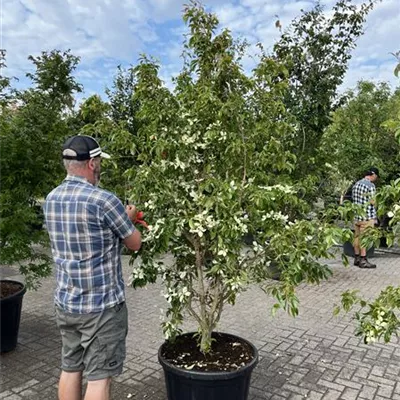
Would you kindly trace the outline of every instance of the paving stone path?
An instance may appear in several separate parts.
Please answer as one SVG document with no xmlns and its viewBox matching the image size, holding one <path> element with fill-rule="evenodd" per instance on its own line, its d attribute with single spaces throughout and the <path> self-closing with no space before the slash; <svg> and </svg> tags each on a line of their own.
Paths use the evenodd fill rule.
<svg viewBox="0 0 400 400">
<path fill-rule="evenodd" d="M 329 262 L 334 272 L 333 278 L 319 286 L 304 285 L 299 288 L 300 314 L 296 319 L 280 313 L 271 318 L 270 308 L 272 301 L 256 286 L 240 296 L 234 308 L 227 306 L 220 325 L 220 330 L 243 336 L 253 342 L 259 350 L 260 361 L 253 374 L 249 400 L 274 399 L 351 400 L 355 399 L 400 400 L 400 341 L 395 339 L 389 344 L 364 345 L 354 334 L 354 325 L 349 316 L 334 317 L 332 312 L 334 304 L 338 302 L 340 293 L 347 289 L 359 288 L 364 295 L 373 296 L 386 286 L 400 283 L 400 255 L 378 254 L 374 259 L 378 265 L 377 270 L 364 270 L 354 267 L 344 268 L 338 260 Z M 54 285 L 53 278 L 43 280 L 42 288 L 35 292 L 28 292 L 24 298 L 18 347 L 15 351 L 1 355 L 1 374 L 0 399 L 12 400 L 23 399 L 57 399 L 57 383 L 59 374 L 60 338 L 55 322 L 52 295 Z M 152 285 L 145 289 L 135 290 L 127 288 L 127 297 L 130 329 L 127 340 L 127 356 L 124 371 L 112 384 L 112 400 L 132 399 L 161 400 L 166 398 L 163 375 L 157 360 L 157 350 L 163 339 L 160 327 L 160 309 L 165 308 L 159 285 Z M 11 268 L 0 267 L 4 276 L 12 279 L 16 272 Z M 128 257 L 124 257 L 124 275 L 129 276 Z M 192 329 L 194 325 L 186 324 L 185 329 Z"/>
</svg>

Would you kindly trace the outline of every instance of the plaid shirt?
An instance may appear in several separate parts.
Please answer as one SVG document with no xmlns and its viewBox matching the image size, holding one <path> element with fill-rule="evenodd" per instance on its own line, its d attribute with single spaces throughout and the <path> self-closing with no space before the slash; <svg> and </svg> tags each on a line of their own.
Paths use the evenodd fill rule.
<svg viewBox="0 0 400 400">
<path fill-rule="evenodd" d="M 114 194 L 90 184 L 86 179 L 76 176 L 68 176 L 61 185 L 56 188 L 47 196 L 44 208 L 47 229 L 50 237 L 53 255 L 56 266 L 56 276 L 55 305 L 67 312 L 82 314 L 100 312 L 125 300 L 120 254 L 122 245 L 121 240 L 129 236 L 135 231 L 135 227 L 128 217 L 122 203 Z"/>
<path fill-rule="evenodd" d="M 353 203 L 360 205 L 366 206 L 365 210 L 367 215 L 363 216 L 356 216 L 356 221 L 366 221 L 376 219 L 377 214 L 374 205 L 370 203 L 371 200 L 375 194 L 375 185 L 370 181 L 364 178 L 357 182 L 355 184 L 352 189 L 352 197 Z"/>
</svg>

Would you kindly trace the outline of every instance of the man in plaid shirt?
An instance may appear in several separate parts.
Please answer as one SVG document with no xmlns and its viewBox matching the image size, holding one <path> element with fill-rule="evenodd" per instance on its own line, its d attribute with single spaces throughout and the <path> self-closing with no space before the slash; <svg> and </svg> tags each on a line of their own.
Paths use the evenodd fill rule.
<svg viewBox="0 0 400 400">
<path fill-rule="evenodd" d="M 376 191 L 374 183 L 379 178 L 379 169 L 372 167 L 366 171 L 364 178 L 355 183 L 352 189 L 352 202 L 365 207 L 365 214 L 363 215 L 356 216 L 355 221 L 354 248 L 355 256 L 354 265 L 355 265 L 361 268 L 376 268 L 376 265 L 369 262 L 366 256 L 366 248 L 362 248 L 360 245 L 360 238 L 366 229 L 374 226 L 377 216 L 374 204 L 374 198 Z"/>
<path fill-rule="evenodd" d="M 100 177 L 101 159 L 111 157 L 102 151 L 96 140 L 88 136 L 74 136 L 65 143 L 63 149 L 63 161 L 68 174 L 64 181 L 47 196 L 44 208 L 46 223 L 51 243 L 53 257 L 56 265 L 56 288 L 55 292 L 56 320 L 62 336 L 62 370 L 59 386 L 59 400 L 81 400 L 82 382 L 83 372 L 88 380 L 85 400 L 109 400 L 111 377 L 121 373 L 125 356 L 125 341 L 128 325 L 120 255 L 122 243 L 131 250 L 138 251 L 141 246 L 141 236 L 133 223 L 136 219 L 136 209 L 132 206 L 125 207 L 115 195 L 98 187 Z"/>
</svg>

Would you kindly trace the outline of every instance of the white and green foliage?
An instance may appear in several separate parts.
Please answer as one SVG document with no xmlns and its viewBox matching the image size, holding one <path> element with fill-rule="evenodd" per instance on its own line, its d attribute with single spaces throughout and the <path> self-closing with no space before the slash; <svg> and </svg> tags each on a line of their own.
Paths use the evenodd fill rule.
<svg viewBox="0 0 400 400">
<path fill-rule="evenodd" d="M 399 316 L 400 304 L 400 287 L 388 286 L 373 300 L 367 301 L 360 296 L 357 290 L 349 291 L 342 294 L 341 307 L 335 307 L 335 314 L 339 313 L 342 306 L 344 311 L 348 312 L 358 305 L 360 309 L 355 313 L 354 317 L 357 323 L 356 335 L 362 337 L 365 343 L 369 344 L 381 339 L 386 343 L 390 341 L 394 335 L 397 335 L 400 328 L 400 320 Z"/>
<path fill-rule="evenodd" d="M 184 46 L 185 63 L 172 91 L 165 87 L 158 76 L 159 64 L 145 56 L 134 70 L 136 83 L 133 99 L 139 106 L 136 116 L 138 127 L 137 135 L 133 137 L 138 163 L 124 173 L 133 184 L 129 194 L 131 199 L 147 199 L 139 204 L 151 225 L 151 230 L 143 233 L 143 242 L 138 265 L 133 272 L 133 287 L 142 286 L 161 278 L 169 306 L 167 320 L 163 325 L 166 336 L 172 339 L 178 332 L 186 312 L 198 322 L 200 346 L 203 352 L 209 351 L 212 331 L 216 328 L 225 303 L 234 304 L 238 294 L 252 283 L 258 283 L 278 300 L 275 309 L 282 307 L 295 316 L 298 312 L 295 288 L 302 281 L 317 283 L 331 274 L 329 267 L 316 263 L 316 259 L 329 257 L 332 245 L 339 242 L 344 232 L 324 223 L 304 218 L 309 209 L 303 199 L 303 189 L 289 179 L 297 158 L 289 151 L 294 132 L 292 116 L 287 112 L 282 99 L 288 88 L 288 73 L 284 65 L 263 55 L 250 77 L 243 72 L 240 61 L 245 54 L 246 46 L 233 40 L 228 30 L 218 31 L 218 19 L 195 2 L 185 8 L 184 17 L 190 31 Z M 283 272 L 279 282 L 271 282 L 269 267 L 271 263 Z M 243 237 L 246 233 L 254 236 L 253 246 L 243 248 Z M 174 260 L 172 264 L 161 262 L 159 256 L 171 252 Z"/>
</svg>

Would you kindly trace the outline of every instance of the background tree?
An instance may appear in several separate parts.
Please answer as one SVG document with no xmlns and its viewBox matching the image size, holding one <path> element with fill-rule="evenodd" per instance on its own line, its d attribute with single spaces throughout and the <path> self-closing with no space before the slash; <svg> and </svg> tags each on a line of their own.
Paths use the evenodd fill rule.
<svg viewBox="0 0 400 400">
<path fill-rule="evenodd" d="M 325 204 L 337 201 L 341 194 L 344 194 L 353 182 L 361 178 L 366 169 L 373 165 L 379 167 L 381 174 L 380 185 L 387 183 L 398 176 L 400 161 L 400 147 L 395 135 L 395 129 L 386 121 L 395 118 L 400 107 L 400 90 L 392 93 L 387 83 L 376 84 L 369 82 L 359 82 L 355 89 L 347 91 L 343 98 L 346 99 L 344 104 L 333 113 L 331 125 L 326 129 L 321 141 L 321 149 L 322 157 L 328 163 L 323 186 L 321 187 L 320 194 L 325 200 Z"/>
<path fill-rule="evenodd" d="M 356 308 L 358 309 L 353 316 L 357 322 L 356 334 L 362 337 L 365 343 L 371 343 L 382 339 L 386 342 L 389 342 L 393 336 L 398 336 L 400 325 L 400 286 L 397 284 L 386 287 L 375 299 L 366 299 L 360 296 L 357 290 L 348 291 L 342 294 L 341 305 L 335 308 L 335 312 L 339 313 L 342 308 L 347 312 L 352 311 Z M 399 168 L 395 174 L 394 172 L 394 179 L 389 183 L 380 188 L 376 197 L 377 208 L 379 217 L 386 216 L 390 218 L 389 223 L 390 230 L 373 229 L 371 233 L 364 238 L 364 246 L 369 246 L 372 244 L 378 245 L 381 237 L 385 236 L 389 247 L 400 244 L 400 185 Z M 400 147 L 400 105 L 398 99 L 398 90 L 394 97 L 394 108 L 392 117 L 382 124 L 397 140 Z M 400 66 L 399 62 L 395 68 L 394 73 L 397 77 Z M 398 51 L 395 55 L 398 61 Z"/>
<path fill-rule="evenodd" d="M 340 0 L 335 5 L 331 13 L 325 13 L 323 7 L 318 3 L 313 10 L 304 13 L 297 19 L 293 21 L 289 28 L 274 46 L 274 53 L 277 58 L 284 61 L 288 67 L 289 73 L 289 90 L 285 98 L 285 105 L 291 113 L 295 115 L 298 123 L 294 138 L 293 150 L 297 158 L 297 166 L 294 172 L 297 178 L 307 176 L 311 171 L 315 176 L 315 172 L 324 166 L 325 161 L 319 158 L 320 141 L 324 131 L 331 121 L 331 113 L 339 105 L 337 89 L 342 84 L 351 56 L 351 51 L 355 48 L 357 38 L 363 34 L 363 25 L 367 15 L 373 8 L 375 1 L 368 1 L 358 7 L 349 0 Z"/>
<path fill-rule="evenodd" d="M 41 228 L 43 222 L 40 201 L 64 175 L 60 154 L 61 145 L 71 133 L 68 128 L 66 117 L 74 103 L 73 94 L 82 90 L 71 75 L 80 59 L 67 52 L 52 51 L 48 53 L 44 52 L 38 57 L 30 57 L 36 68 L 36 73 L 28 74 L 35 86 L 21 92 L 14 91 L 2 104 L 0 119 L 1 128 L 0 137 L 1 160 L 0 229 L 0 255 L 2 264 L 19 264 L 21 273 L 25 276 L 28 287 L 37 287 L 40 277 L 47 275 L 50 271 L 50 260 L 47 253 L 42 246 L 47 240 L 47 234 Z"/>
<path fill-rule="evenodd" d="M 136 83 L 136 76 L 133 66 L 125 70 L 119 66 L 111 88 L 107 88 L 106 91 L 110 108 L 110 117 L 114 124 L 114 133 L 111 141 L 108 134 L 103 135 L 102 138 L 112 155 L 117 153 L 117 157 L 113 157 L 112 163 L 114 168 L 107 171 L 104 181 L 116 188 L 118 194 L 126 201 L 128 201 L 129 188 L 134 184 L 131 174 L 127 173 L 121 175 L 121 171 L 128 171 L 131 167 L 140 163 L 138 157 L 139 149 L 136 147 L 141 145 L 133 138 L 138 134 L 138 120 L 136 115 L 138 110 L 138 103 L 134 96 Z M 137 202 L 140 199 L 129 199 L 133 202 Z"/>
<path fill-rule="evenodd" d="M 74 125 L 80 133 L 90 135 L 101 140 L 102 147 L 112 155 L 112 159 L 104 162 L 109 166 L 103 169 L 101 181 L 102 185 L 109 188 L 125 201 L 128 200 L 128 190 L 133 184 L 131 174 L 120 172 L 129 170 L 134 165 L 139 165 L 137 142 L 133 139 L 138 130 L 138 122 L 136 116 L 138 105 L 134 97 L 134 91 L 136 83 L 136 78 L 132 68 L 125 70 L 119 66 L 111 88 L 106 88 L 107 101 L 102 100 L 98 95 L 91 96 L 82 103 L 77 114 L 73 120 Z M 131 201 L 137 202 L 138 198 Z"/>
<path fill-rule="evenodd" d="M 125 129 L 126 125 L 124 121 L 116 121 L 113 117 L 111 104 L 101 99 L 100 95 L 93 95 L 82 102 L 76 115 L 72 118 L 74 127 L 77 129 L 77 133 L 91 136 L 99 140 L 103 149 L 111 154 L 113 158 L 102 161 L 106 167 L 102 169 L 101 185 L 110 189 L 115 193 L 123 200 L 125 199 L 128 185 L 128 181 L 121 172 L 135 164 L 136 160 L 135 154 L 132 150 L 133 142 L 131 133 Z"/>
<path fill-rule="evenodd" d="M 21 92 L 16 92 L 12 124 L 14 148 L 18 154 L 13 152 L 13 174 L 5 174 L 8 179 L 12 175 L 17 176 L 27 174 L 29 178 L 21 181 L 26 187 L 29 198 L 39 198 L 52 189 L 57 177 L 63 176 L 64 172 L 60 157 L 60 148 L 66 137 L 72 133 L 67 131 L 67 120 L 74 104 L 74 94 L 82 91 L 82 87 L 76 81 L 72 74 L 80 60 L 69 52 L 54 51 L 44 52 L 38 57 L 29 56 L 36 68 L 36 72 L 27 74 L 32 81 L 33 87 Z M 5 156 L 9 153 L 7 147 L 2 147 Z"/>
</svg>

